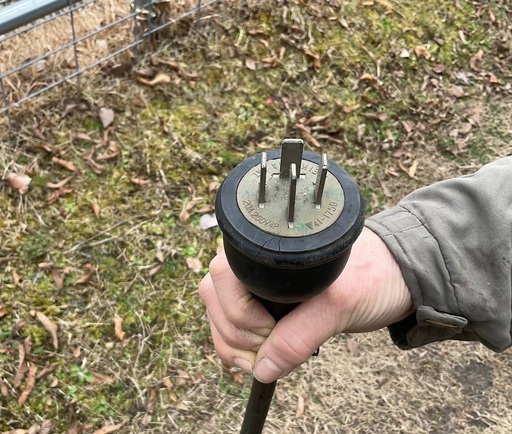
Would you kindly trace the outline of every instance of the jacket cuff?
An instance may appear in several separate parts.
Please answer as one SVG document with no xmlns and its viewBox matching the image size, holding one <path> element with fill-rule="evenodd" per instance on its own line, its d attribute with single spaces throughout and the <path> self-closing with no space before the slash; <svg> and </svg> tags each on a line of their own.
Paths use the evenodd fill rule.
<svg viewBox="0 0 512 434">
<path fill-rule="evenodd" d="M 409 349 L 419 347 L 433 342 L 451 339 L 468 340 L 474 340 L 478 338 L 468 329 L 468 320 L 461 315 L 460 311 L 440 247 L 437 241 L 416 216 L 401 206 L 397 206 L 369 218 L 365 223 L 368 228 L 380 236 L 394 256 L 400 268 L 406 284 L 409 289 L 416 312 L 405 319 L 389 326 L 390 335 L 394 343 L 401 349 Z"/>
</svg>

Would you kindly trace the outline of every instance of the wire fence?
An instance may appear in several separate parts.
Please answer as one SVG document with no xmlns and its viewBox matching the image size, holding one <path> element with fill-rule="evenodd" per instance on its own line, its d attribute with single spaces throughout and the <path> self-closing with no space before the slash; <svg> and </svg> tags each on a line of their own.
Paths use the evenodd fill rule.
<svg viewBox="0 0 512 434">
<path fill-rule="evenodd" d="M 144 43 L 154 43 L 154 36 L 162 30 L 194 15 L 197 20 L 202 10 L 221 0 L 14 0 L 0 0 L 0 101 L 0 115 L 12 125 L 13 115 L 22 104 L 63 83 L 75 80 L 75 84 L 80 87 L 80 77 L 84 72 L 110 61 L 120 55 L 125 55 L 133 59 L 137 54 L 137 47 Z"/>
</svg>

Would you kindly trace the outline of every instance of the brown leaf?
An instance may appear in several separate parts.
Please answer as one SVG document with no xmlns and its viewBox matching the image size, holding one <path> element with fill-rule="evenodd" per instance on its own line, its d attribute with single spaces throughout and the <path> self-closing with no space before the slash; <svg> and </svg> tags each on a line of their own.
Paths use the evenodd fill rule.
<svg viewBox="0 0 512 434">
<path fill-rule="evenodd" d="M 462 87 L 460 86 L 452 86 L 451 88 L 447 90 L 447 93 L 452 96 L 456 98 L 461 98 L 465 96 L 465 93 Z"/>
<path fill-rule="evenodd" d="M 131 181 L 134 184 L 142 187 L 147 186 L 151 184 L 151 181 L 147 179 L 137 178 L 132 178 Z"/>
<path fill-rule="evenodd" d="M 164 263 L 158 263 L 157 265 L 150 269 L 149 273 L 148 271 L 148 276 L 151 277 L 157 274 L 160 269 L 162 268 L 163 264 Z"/>
<path fill-rule="evenodd" d="M 118 430 L 124 426 L 125 422 L 122 422 L 122 423 L 114 425 L 110 425 L 106 426 L 103 427 L 98 430 L 95 431 L 91 434 L 107 434 Z"/>
<path fill-rule="evenodd" d="M 18 368 L 13 381 L 13 387 L 18 388 L 25 375 L 28 370 L 28 367 L 25 361 L 26 353 L 25 346 L 19 342 L 18 347 L 18 354 L 19 352 L 18 359 L 19 357 L 18 364 Z"/>
<path fill-rule="evenodd" d="M 103 384 L 111 384 L 115 383 L 115 379 L 111 377 L 104 374 L 92 371 L 89 370 L 89 372 L 94 378 L 94 383 Z"/>
<path fill-rule="evenodd" d="M 385 112 L 381 111 L 376 113 L 370 112 L 364 113 L 364 116 L 369 119 L 376 120 L 382 122 L 388 118 L 388 114 Z"/>
<path fill-rule="evenodd" d="M 472 69 L 477 72 L 478 72 L 482 71 L 482 67 L 484 52 L 480 49 L 478 52 L 473 55 L 470 59 L 469 63 L 471 68 Z"/>
<path fill-rule="evenodd" d="M 26 380 L 25 388 L 22 392 L 18 400 L 19 405 L 23 405 L 25 403 L 33 389 L 35 385 L 35 380 L 38 367 L 34 364 L 31 364 L 27 375 Z"/>
<path fill-rule="evenodd" d="M 19 276 L 17 272 L 13 269 L 11 272 L 13 281 L 15 288 L 21 288 L 21 283 L 23 279 Z M 1 313 L 0 315 L 1 318 Z M 0 311 L 1 312 L 1 308 Z"/>
<path fill-rule="evenodd" d="M 103 173 L 106 170 L 91 157 L 93 156 L 89 156 L 85 158 L 86 165 L 87 164 L 93 171 L 93 172 L 99 175 Z"/>
<path fill-rule="evenodd" d="M 415 53 L 418 58 L 422 58 L 422 57 L 428 60 L 431 58 L 431 55 L 428 49 L 425 45 L 420 45 L 414 48 Z"/>
<path fill-rule="evenodd" d="M 95 268 L 92 264 L 88 263 L 85 266 L 85 268 L 87 268 L 89 272 L 85 275 L 79 278 L 74 282 L 73 281 L 73 286 L 78 286 L 76 285 L 87 283 L 95 272 Z"/>
<path fill-rule="evenodd" d="M 186 258 L 187 267 L 192 271 L 197 274 L 201 272 L 202 268 L 203 268 L 201 263 L 199 259 L 195 258 L 187 257 L 189 258 Z"/>
<path fill-rule="evenodd" d="M 257 69 L 255 60 L 251 58 L 246 58 L 245 61 L 245 65 L 248 69 L 252 70 L 256 70 Z"/>
<path fill-rule="evenodd" d="M 151 423 L 152 416 L 156 406 L 158 389 L 155 387 L 150 387 L 149 390 L 149 394 L 146 412 L 142 420 L 142 425 L 146 426 L 150 423 Z"/>
<path fill-rule="evenodd" d="M 359 345 L 357 341 L 355 339 L 351 338 L 347 338 L 346 341 L 346 347 L 350 354 L 354 357 L 358 357 L 360 356 Z"/>
<path fill-rule="evenodd" d="M 310 134 L 310 129 L 305 126 L 305 125 L 299 123 L 294 126 L 299 130 L 299 132 L 303 139 L 312 145 L 316 147 L 320 148 L 323 146 Z"/>
<path fill-rule="evenodd" d="M 84 133 L 76 133 L 72 136 L 72 140 L 81 140 L 97 144 L 100 144 L 101 142 L 97 140 L 93 139 L 88 135 Z"/>
<path fill-rule="evenodd" d="M 103 127 L 105 129 L 113 123 L 115 115 L 113 110 L 109 108 L 103 107 L 102 106 L 99 110 L 99 117 L 102 123 Z"/>
<path fill-rule="evenodd" d="M 71 162 L 61 159 L 57 157 L 53 157 L 51 161 L 71 171 L 76 171 L 76 166 Z"/>
<path fill-rule="evenodd" d="M 45 420 L 41 425 L 39 432 L 39 434 L 51 434 L 52 428 L 53 428 L 53 424 L 51 420 Z"/>
<path fill-rule="evenodd" d="M 54 189 L 59 189 L 63 187 L 70 181 L 74 178 L 74 175 L 71 175 L 56 183 L 47 183 L 46 186 L 47 188 Z"/>
<path fill-rule="evenodd" d="M 62 196 L 73 192 L 73 190 L 69 188 L 59 188 L 61 189 L 53 190 L 52 192 L 46 201 L 46 203 L 51 204 L 55 202 Z"/>
<path fill-rule="evenodd" d="M 360 81 L 369 82 L 367 83 L 377 85 L 379 84 L 379 80 L 378 79 L 375 75 L 368 73 L 363 73 L 359 80 Z"/>
<path fill-rule="evenodd" d="M 123 341 L 125 337 L 125 333 L 122 328 L 123 319 L 119 316 L 115 315 L 113 319 L 115 334 L 118 339 L 122 341 Z"/>
<path fill-rule="evenodd" d="M 45 315 L 41 312 L 33 310 L 31 309 L 30 314 L 37 319 L 50 334 L 52 338 L 53 347 L 56 351 L 58 348 L 58 339 L 57 335 L 58 327 L 56 323 L 51 320 Z"/>
<path fill-rule="evenodd" d="M 303 395 L 299 395 L 297 405 L 295 417 L 297 419 L 301 418 L 304 414 L 305 410 L 307 406 L 308 399 Z"/>
<path fill-rule="evenodd" d="M 329 114 L 323 115 L 313 116 L 305 121 L 304 124 L 306 125 L 319 123 L 327 119 L 331 114 L 332 113 L 327 113 Z"/>
<path fill-rule="evenodd" d="M 156 58 L 154 61 L 158 64 L 163 64 L 169 66 L 178 72 L 178 74 L 182 77 L 186 79 L 195 79 L 199 78 L 199 74 L 198 74 L 194 72 L 189 72 L 182 66 L 177 62 L 167 60 L 160 58 Z"/>
<path fill-rule="evenodd" d="M 0 318 L 4 317 L 5 316 L 10 313 L 4 305 L 0 305 Z"/>
<path fill-rule="evenodd" d="M 64 273 L 61 274 L 58 268 L 54 267 L 51 270 L 51 275 L 55 283 L 56 287 L 57 290 L 61 290 L 63 288 L 64 278 Z"/>
<path fill-rule="evenodd" d="M 136 76 L 134 78 L 136 81 L 142 84 L 152 87 L 154 87 L 160 84 L 167 84 L 171 82 L 171 78 L 169 75 L 162 73 L 158 73 L 152 80 L 148 80 L 142 77 Z"/>
<path fill-rule="evenodd" d="M 5 383 L 5 380 L 1 379 L 0 380 L 0 394 L 5 397 L 8 395 L 8 391 L 7 387 Z"/>
<path fill-rule="evenodd" d="M 190 215 L 189 211 L 190 211 L 197 205 L 203 201 L 203 198 L 194 198 L 189 201 L 185 203 L 180 213 L 179 218 L 181 222 L 185 222 L 189 219 Z"/>
<path fill-rule="evenodd" d="M 437 74 L 442 74 L 446 69 L 446 67 L 442 64 L 437 64 L 431 69 Z"/>
<path fill-rule="evenodd" d="M 97 203 L 93 203 L 91 206 L 94 213 L 97 219 L 98 218 L 99 218 L 101 213 L 101 209 L 99 205 Z"/>
<path fill-rule="evenodd" d="M 29 188 L 29 184 L 31 183 L 31 179 L 28 175 L 24 174 L 14 173 L 9 173 L 5 178 L 10 184 L 13 189 L 17 190 L 20 195 L 23 195 L 27 193 Z"/>
</svg>

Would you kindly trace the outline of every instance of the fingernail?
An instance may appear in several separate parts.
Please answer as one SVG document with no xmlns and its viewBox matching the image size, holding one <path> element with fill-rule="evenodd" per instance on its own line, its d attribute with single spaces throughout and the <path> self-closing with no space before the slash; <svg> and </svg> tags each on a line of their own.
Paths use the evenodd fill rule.
<svg viewBox="0 0 512 434">
<path fill-rule="evenodd" d="M 235 366 L 236 366 L 245 372 L 249 374 L 253 373 L 252 372 L 252 367 L 251 363 L 244 359 L 240 358 L 235 358 L 233 362 L 234 362 Z"/>
<path fill-rule="evenodd" d="M 275 380 L 284 374 L 284 371 L 277 367 L 275 363 L 268 358 L 264 357 L 259 361 L 257 363 L 253 373 L 257 380 L 263 383 L 269 383 Z"/>
</svg>

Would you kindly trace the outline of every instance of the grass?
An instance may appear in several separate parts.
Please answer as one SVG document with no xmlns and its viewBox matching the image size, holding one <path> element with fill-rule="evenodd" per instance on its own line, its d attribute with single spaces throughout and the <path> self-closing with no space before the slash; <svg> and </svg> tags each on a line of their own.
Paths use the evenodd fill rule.
<svg viewBox="0 0 512 434">
<path fill-rule="evenodd" d="M 221 242 L 218 228 L 203 232 L 199 226 L 200 209 L 213 205 L 211 191 L 238 162 L 258 151 L 276 147 L 283 137 L 308 134 L 350 172 L 362 189 L 369 213 L 389 207 L 414 188 L 445 178 L 471 172 L 484 163 L 511 152 L 512 127 L 508 115 L 512 107 L 509 34 L 510 7 L 504 2 L 433 2 L 281 1 L 219 5 L 189 34 L 175 32 L 135 68 L 149 67 L 170 77 L 170 83 L 151 88 L 99 72 L 79 94 L 85 104 L 63 116 L 61 97 L 76 93 L 72 87 L 64 87 L 35 106 L 16 111 L 16 129 L 6 133 L 0 156 L 1 174 L 24 172 L 32 178 L 28 193 L 22 197 L 4 181 L 0 187 L 0 302 L 9 312 L 0 318 L 0 383 L 6 387 L 0 396 L 0 431 L 23 429 L 50 419 L 56 432 L 65 432 L 78 423 L 88 432 L 124 422 L 121 431 L 142 433 L 237 432 L 248 393 L 249 377 L 244 384 L 216 359 L 196 286 Z M 343 348 L 346 336 L 336 337 L 322 349 L 322 354 L 279 385 L 266 432 L 489 432 L 510 433 L 510 391 L 504 388 L 511 368 L 506 355 L 493 355 L 476 345 L 452 343 L 409 352 L 398 352 L 384 333 L 358 336 L 361 358 L 347 357 Z M 17 403 L 27 378 L 14 387 L 20 348 L 28 337 L 32 343 L 25 359 L 43 372 L 24 406 Z M 485 403 L 467 388 L 465 371 L 493 380 L 482 387 Z M 43 313 L 58 326 L 58 350 L 42 324 L 29 314 L 32 309 Z M 101 106 L 115 109 L 114 125 L 105 131 L 98 115 Z M 163 64 L 155 66 L 155 58 L 177 61 L 186 72 L 200 76 L 192 79 Z M 480 73 L 470 68 L 471 60 L 480 49 L 485 51 Z M 447 90 L 461 85 L 466 96 L 455 98 Z M 74 173 L 54 161 L 55 157 L 74 163 Z M 70 175 L 74 177 L 61 189 L 47 188 Z M 306 413 L 296 417 L 298 400 L 306 400 Z M 186 265 L 189 258 L 201 261 L 198 273 Z M 122 318 L 123 337 L 115 327 L 114 318 Z M 443 72 L 432 72 L 436 65 L 443 65 Z M 478 368 L 485 362 L 491 373 Z M 491 84 L 490 72 L 500 81 Z M 64 280 L 59 290 L 55 276 Z M 318 150 L 308 138 L 309 150 Z M 116 157 L 99 159 L 116 151 Z"/>
</svg>

